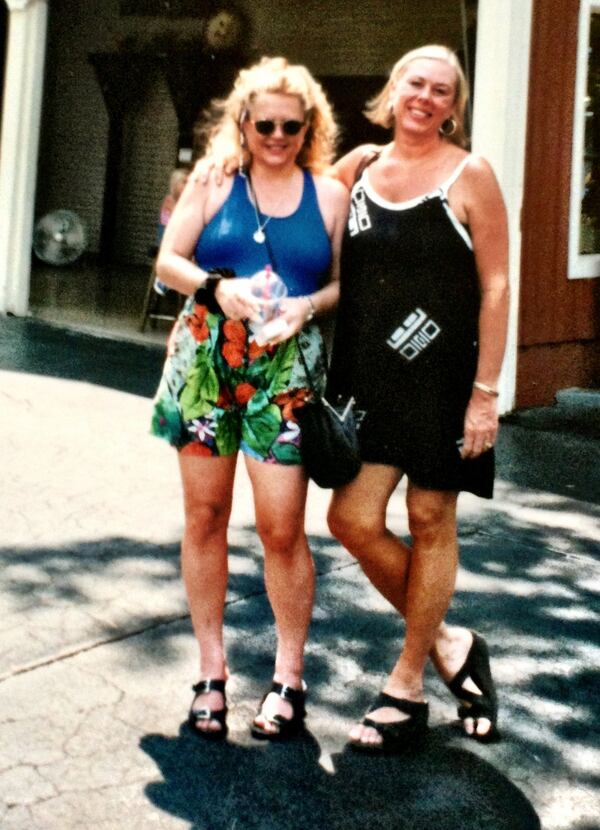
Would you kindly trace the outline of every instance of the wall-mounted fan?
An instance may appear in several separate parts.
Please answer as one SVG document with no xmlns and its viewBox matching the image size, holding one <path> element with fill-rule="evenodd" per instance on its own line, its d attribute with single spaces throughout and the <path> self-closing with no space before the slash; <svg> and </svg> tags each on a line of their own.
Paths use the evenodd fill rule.
<svg viewBox="0 0 600 830">
<path fill-rule="evenodd" d="M 33 236 L 33 248 L 36 255 L 43 262 L 58 266 L 70 264 L 76 261 L 86 248 L 87 242 L 87 235 L 85 227 L 81 219 L 75 212 L 67 210 L 57 210 L 40 217 L 35 226 Z"/>
</svg>

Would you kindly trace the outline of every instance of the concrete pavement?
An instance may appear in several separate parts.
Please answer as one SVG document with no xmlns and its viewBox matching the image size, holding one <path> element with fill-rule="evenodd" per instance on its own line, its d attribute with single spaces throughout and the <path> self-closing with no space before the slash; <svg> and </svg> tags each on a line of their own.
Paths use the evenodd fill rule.
<svg viewBox="0 0 600 830">
<path fill-rule="evenodd" d="M 80 335 L 30 321 L 0 317 L 0 564 L 0 826 L 9 830 L 192 828 L 199 830 L 302 830 L 309 828 L 408 830 L 598 830 L 600 823 L 598 719 L 600 497 L 598 482 L 600 452 L 594 419 L 581 429 L 555 412 L 549 424 L 527 414 L 509 419 L 499 440 L 497 497 L 488 503 L 463 494 L 460 504 L 461 571 L 449 619 L 479 629 L 490 642 L 501 697 L 503 742 L 486 747 L 472 743 L 455 728 L 455 704 L 433 672 L 427 676 L 432 725 L 424 752 L 412 758 L 365 758 L 345 749 L 345 734 L 380 687 L 399 648 L 403 629 L 348 555 L 328 536 L 324 516 L 329 494 L 311 486 L 307 524 L 318 572 L 316 607 L 307 656 L 308 735 L 281 747 L 259 744 L 249 737 L 248 725 L 271 676 L 274 639 L 247 479 L 240 468 L 231 529 L 231 576 L 225 627 L 232 677 L 228 686 L 230 737 L 225 745 L 205 745 L 183 727 L 196 675 L 196 651 L 179 575 L 178 545 L 183 523 L 175 456 L 167 446 L 147 434 L 151 395 L 157 381 L 163 354 L 157 348 Z M 402 485 L 392 499 L 389 518 L 398 534 L 406 533 Z"/>
</svg>

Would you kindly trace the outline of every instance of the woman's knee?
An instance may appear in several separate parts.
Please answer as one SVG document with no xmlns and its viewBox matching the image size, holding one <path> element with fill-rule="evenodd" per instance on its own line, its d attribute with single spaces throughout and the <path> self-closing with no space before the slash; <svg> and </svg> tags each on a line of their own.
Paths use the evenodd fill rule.
<svg viewBox="0 0 600 830">
<path fill-rule="evenodd" d="M 334 502 L 331 504 L 327 517 L 329 529 L 333 536 L 353 554 L 362 549 L 381 534 L 382 530 L 380 522 L 358 510 L 350 510 Z"/>
<path fill-rule="evenodd" d="M 294 521 L 276 517 L 272 519 L 257 520 L 257 531 L 264 548 L 269 552 L 289 556 L 301 546 L 299 543 L 304 543 L 306 539 L 303 526 Z"/>
<path fill-rule="evenodd" d="M 414 540 L 433 540 L 441 534 L 456 534 L 456 497 L 452 494 L 439 493 L 432 491 L 428 493 L 410 494 L 407 502 L 409 531 Z"/>
<path fill-rule="evenodd" d="M 186 534 L 196 541 L 207 539 L 226 532 L 228 524 L 230 511 L 227 506 L 212 502 L 203 502 L 186 508 Z"/>
</svg>

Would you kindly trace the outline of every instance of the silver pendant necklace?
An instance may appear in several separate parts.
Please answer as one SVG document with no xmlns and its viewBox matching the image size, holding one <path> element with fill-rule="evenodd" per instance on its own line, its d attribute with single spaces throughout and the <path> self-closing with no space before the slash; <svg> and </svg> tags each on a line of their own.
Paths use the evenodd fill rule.
<svg viewBox="0 0 600 830">
<path fill-rule="evenodd" d="M 265 242 L 266 237 L 264 230 L 268 223 L 272 217 L 268 215 L 265 221 L 261 223 L 256 202 L 256 199 L 253 188 L 251 194 L 253 198 L 251 199 L 256 217 L 257 229 L 253 234 L 253 238 L 256 243 L 261 244 Z"/>
<path fill-rule="evenodd" d="M 266 225 L 271 217 L 268 218 L 262 226 L 258 220 L 258 215 L 257 218 L 257 230 L 253 234 L 253 238 L 256 243 L 261 244 L 265 242 L 266 237 L 264 231 Z"/>
<path fill-rule="evenodd" d="M 254 189 L 248 173 L 246 176 L 246 186 L 248 195 L 254 209 L 257 227 L 253 234 L 254 241 L 258 244 L 265 244 L 266 236 L 264 230 L 269 222 L 273 217 L 270 215 L 261 223 L 257 204 L 257 200 Z M 277 211 L 283 203 L 284 199 L 281 199 L 275 210 Z"/>
</svg>

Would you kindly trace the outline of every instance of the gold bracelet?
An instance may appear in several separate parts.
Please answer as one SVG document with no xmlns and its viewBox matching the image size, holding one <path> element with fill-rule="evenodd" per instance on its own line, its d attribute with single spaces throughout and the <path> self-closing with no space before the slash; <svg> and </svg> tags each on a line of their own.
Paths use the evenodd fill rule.
<svg viewBox="0 0 600 830">
<path fill-rule="evenodd" d="M 493 397 L 499 397 L 499 391 L 487 385 L 477 381 L 473 381 L 473 387 Z"/>
<path fill-rule="evenodd" d="M 305 322 L 311 321 L 314 317 L 316 313 L 316 308 L 310 296 L 305 294 L 304 299 L 308 301 L 309 307 L 309 312 L 305 319 Z"/>
</svg>

